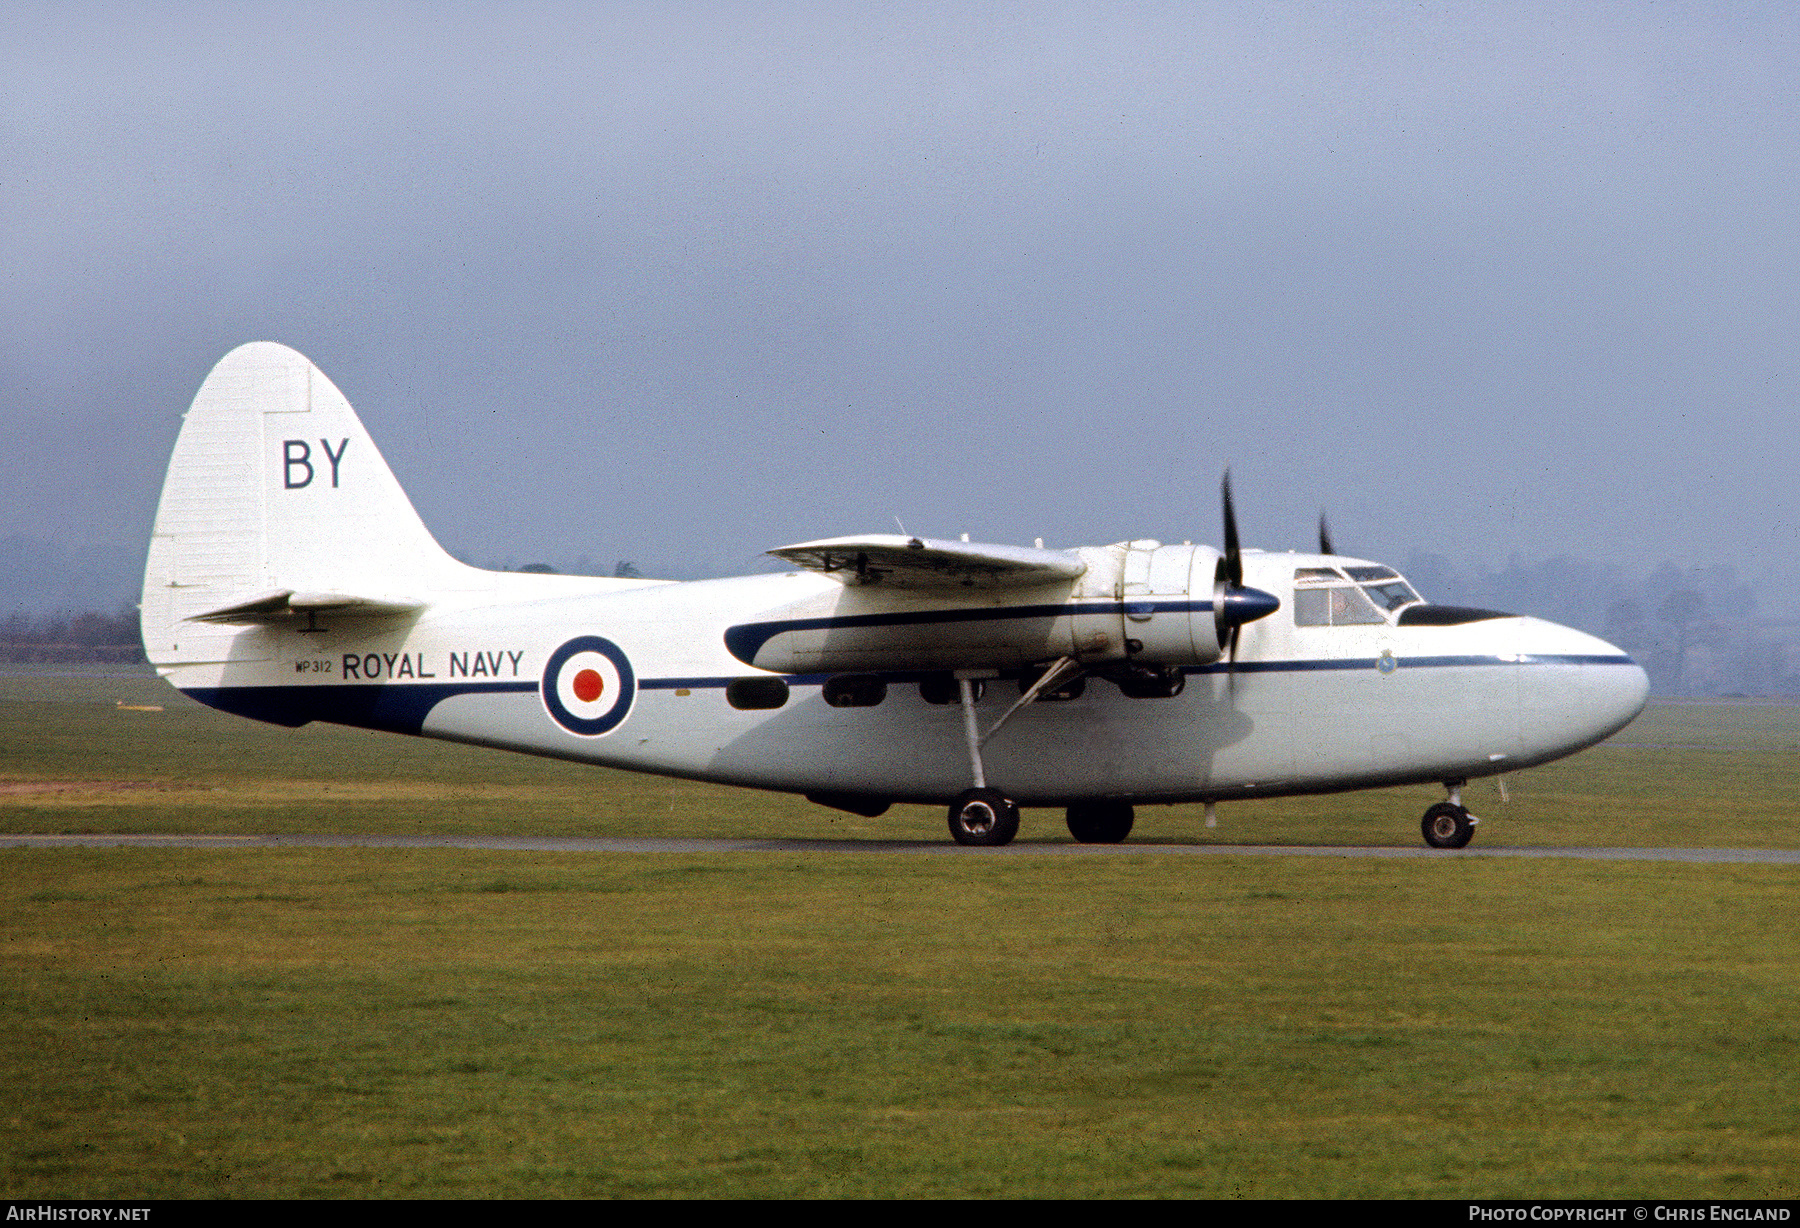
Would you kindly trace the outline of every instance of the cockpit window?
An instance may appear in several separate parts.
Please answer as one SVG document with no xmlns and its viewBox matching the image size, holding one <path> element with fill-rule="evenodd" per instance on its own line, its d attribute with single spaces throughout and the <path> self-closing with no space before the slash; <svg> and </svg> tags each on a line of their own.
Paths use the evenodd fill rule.
<svg viewBox="0 0 1800 1228">
<path fill-rule="evenodd" d="M 1296 589 L 1293 602 L 1294 617 L 1296 626 L 1330 626 L 1329 597 L 1327 590 L 1321 589 Z"/>
<path fill-rule="evenodd" d="M 1296 626 L 1331 626 L 1380 624 L 1386 621 L 1383 615 L 1357 587 L 1339 586 L 1330 588 L 1295 589 L 1293 603 Z"/>
<path fill-rule="evenodd" d="M 1408 604 L 1421 600 L 1417 593 L 1405 581 L 1397 579 L 1389 583 L 1375 584 L 1365 584 L 1362 589 L 1374 602 L 1378 607 L 1390 612 Z M 1375 570 L 1373 569 L 1352 569 L 1356 570 Z"/>
<path fill-rule="evenodd" d="M 1423 603 L 1420 595 L 1393 569 L 1378 564 L 1337 568 L 1320 566 L 1295 568 L 1293 604 L 1296 626 L 1374 625 L 1388 622 L 1394 613 L 1408 606 Z M 1358 583 L 1354 586 L 1345 584 L 1346 578 Z"/>
<path fill-rule="evenodd" d="M 1386 621 L 1382 614 L 1357 588 L 1327 590 L 1333 600 L 1331 609 L 1333 625 L 1356 625 L 1381 623 Z"/>
</svg>

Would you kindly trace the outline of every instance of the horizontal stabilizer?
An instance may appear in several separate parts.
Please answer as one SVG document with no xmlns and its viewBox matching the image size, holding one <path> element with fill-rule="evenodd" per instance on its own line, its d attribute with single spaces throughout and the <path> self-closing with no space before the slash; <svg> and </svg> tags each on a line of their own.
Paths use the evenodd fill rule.
<svg viewBox="0 0 1800 1228">
<path fill-rule="evenodd" d="M 342 617 L 389 617 L 413 614 L 425 608 L 425 601 L 389 596 L 374 596 L 321 591 L 299 592 L 283 589 L 188 615 L 184 621 L 246 626 L 284 623 L 302 615 L 329 613 Z"/>
<path fill-rule="evenodd" d="M 849 585 L 880 585 L 900 589 L 927 589 L 961 587 L 1024 587 L 1077 580 L 1087 568 L 1076 552 L 980 543 L 926 539 L 889 534 L 826 539 L 773 549 L 768 553 L 810 570 L 828 574 Z"/>
</svg>

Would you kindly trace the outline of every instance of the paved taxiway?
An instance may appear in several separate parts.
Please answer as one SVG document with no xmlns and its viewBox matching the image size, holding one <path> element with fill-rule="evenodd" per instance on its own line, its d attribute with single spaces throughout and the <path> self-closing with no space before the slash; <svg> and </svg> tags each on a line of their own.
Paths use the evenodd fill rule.
<svg viewBox="0 0 1800 1228">
<path fill-rule="evenodd" d="M 1721 848 L 1614 848 L 1538 847 L 1437 850 L 1421 847 L 1366 847 L 1134 843 L 1103 845 L 1019 842 L 1000 848 L 966 848 L 947 841 L 863 841 L 784 839 L 597 838 L 507 836 L 259 835 L 81 835 L 0 835 L 0 848 L 111 847 L 182 848 L 452 848 L 502 851 L 648 853 L 740 852 L 841 853 L 900 853 L 971 856 L 1258 855 L 1366 858 L 1550 858 L 1614 861 L 1662 861 L 1708 863 L 1800 864 L 1800 851 Z"/>
</svg>

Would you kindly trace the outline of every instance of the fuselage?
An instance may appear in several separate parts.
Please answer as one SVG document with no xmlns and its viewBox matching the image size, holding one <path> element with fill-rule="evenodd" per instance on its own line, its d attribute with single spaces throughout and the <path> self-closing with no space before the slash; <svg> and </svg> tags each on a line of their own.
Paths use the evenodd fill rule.
<svg viewBox="0 0 1800 1228">
<path fill-rule="evenodd" d="M 227 628 L 172 624 L 167 644 L 146 642 L 153 662 L 177 687 L 218 708 L 282 724 L 333 721 L 644 771 L 777 790 L 939 803 L 970 785 L 961 709 L 943 684 L 958 673 L 980 685 L 977 713 L 988 726 L 1017 701 L 1036 664 L 1069 655 L 1088 671 L 1074 696 L 1029 704 L 983 747 L 987 774 L 1021 804 L 1049 805 L 1102 797 L 1156 803 L 1332 791 L 1473 777 L 1526 768 L 1593 745 L 1629 722 L 1645 704 L 1647 677 L 1621 650 L 1585 633 L 1534 618 L 1473 612 L 1409 623 L 1406 610 L 1433 609 L 1396 593 L 1387 568 L 1333 556 L 1244 551 L 1244 583 L 1280 600 L 1276 612 L 1243 625 L 1235 660 L 1216 659 L 1212 549 L 1121 542 L 1115 567 L 1092 565 L 1083 580 L 1040 588 L 921 593 L 872 605 L 869 592 L 813 570 L 684 583 L 640 583 L 487 573 L 463 592 L 438 592 L 425 610 L 409 618 L 322 615 L 303 624 Z M 1151 667 L 1177 679 L 1172 693 L 1132 694 L 1130 676 Z"/>
</svg>

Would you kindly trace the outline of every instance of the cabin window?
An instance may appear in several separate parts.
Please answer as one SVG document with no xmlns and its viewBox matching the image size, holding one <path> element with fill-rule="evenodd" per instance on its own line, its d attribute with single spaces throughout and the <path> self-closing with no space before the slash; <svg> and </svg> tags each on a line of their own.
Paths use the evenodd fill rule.
<svg viewBox="0 0 1800 1228">
<path fill-rule="evenodd" d="M 1333 568 L 1323 567 L 1303 567 L 1295 569 L 1294 578 L 1297 584 L 1315 584 L 1331 582 L 1341 582 L 1345 577 Z"/>
<path fill-rule="evenodd" d="M 762 710 L 782 708 L 789 698 L 789 685 L 780 677 L 763 676 L 738 678 L 729 683 L 726 688 L 726 699 L 733 708 L 744 710 Z"/>
<path fill-rule="evenodd" d="M 839 708 L 870 707 L 880 704 L 886 697 L 887 685 L 880 677 L 873 675 L 840 675 L 827 680 L 822 689 L 823 697 L 828 705 Z"/>
</svg>

